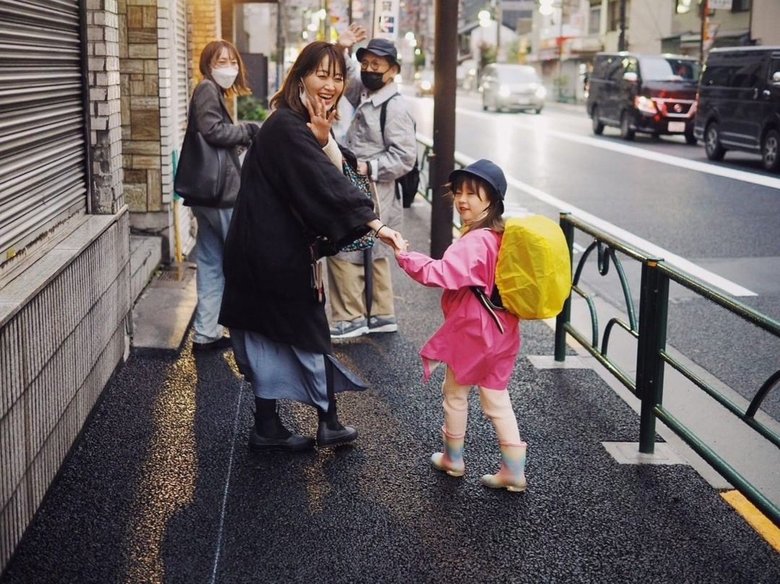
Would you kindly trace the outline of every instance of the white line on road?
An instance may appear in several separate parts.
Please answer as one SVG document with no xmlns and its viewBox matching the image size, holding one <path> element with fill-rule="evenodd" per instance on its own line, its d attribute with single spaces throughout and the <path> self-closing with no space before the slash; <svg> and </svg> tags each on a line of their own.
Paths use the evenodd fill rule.
<svg viewBox="0 0 780 584">
<path fill-rule="evenodd" d="M 237 404 L 234 419 L 231 447 L 229 452 L 228 465 L 220 513 L 214 561 L 210 580 L 210 584 L 214 584 L 216 580 L 221 553 L 225 520 L 227 500 L 229 491 L 236 440 L 238 432 L 238 425 L 241 409 L 242 395 L 246 381 L 242 381 L 239 385 Z"/>
<path fill-rule="evenodd" d="M 550 135 L 573 142 L 642 158 L 686 169 L 776 189 L 780 190 L 780 178 L 773 177 L 686 159 L 643 149 L 635 146 L 631 146 L 610 141 L 544 128 L 545 134 Z M 467 109 L 457 108 L 458 113 L 495 121 L 496 118 L 488 114 Z M 515 125 L 534 130 L 542 129 L 538 125 L 525 122 L 518 119 L 512 119 Z M 502 124 L 506 121 L 502 119 Z"/>
<path fill-rule="evenodd" d="M 736 297 L 757 296 L 754 292 L 699 266 L 692 262 L 633 234 L 528 184 L 518 180 L 511 176 L 507 176 L 508 184 L 561 211 L 568 212 L 634 247 L 647 253 L 663 259 L 668 263 L 721 290 L 726 293 Z M 473 163 L 476 159 L 459 152 L 455 152 L 456 157 L 467 164 Z"/>
</svg>

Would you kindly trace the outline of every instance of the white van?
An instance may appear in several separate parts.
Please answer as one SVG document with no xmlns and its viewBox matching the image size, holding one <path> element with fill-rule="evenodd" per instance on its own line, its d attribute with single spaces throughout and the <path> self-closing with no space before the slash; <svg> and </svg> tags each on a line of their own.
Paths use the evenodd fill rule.
<svg viewBox="0 0 780 584">
<path fill-rule="evenodd" d="M 545 102 L 546 90 L 535 69 L 531 66 L 515 64 L 498 64 L 494 63 L 485 67 L 481 77 L 482 107 L 486 112 L 490 106 L 496 111 L 507 110 L 533 110 L 538 114 L 542 111 Z"/>
</svg>

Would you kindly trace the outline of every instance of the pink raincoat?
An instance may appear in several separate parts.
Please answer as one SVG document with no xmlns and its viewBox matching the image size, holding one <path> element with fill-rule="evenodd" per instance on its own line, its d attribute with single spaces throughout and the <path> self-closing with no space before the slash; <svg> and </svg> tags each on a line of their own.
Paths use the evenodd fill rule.
<svg viewBox="0 0 780 584">
<path fill-rule="evenodd" d="M 398 265 L 414 280 L 426 286 L 444 288 L 441 301 L 445 322 L 419 351 L 423 361 L 426 382 L 430 377 L 433 366 L 442 361 L 453 371 L 456 381 L 462 385 L 473 385 L 493 389 L 506 389 L 520 348 L 520 328 L 518 318 L 506 311 L 499 311 L 498 315 L 504 324 L 505 332 L 501 333 L 490 315 L 471 290 L 469 286 L 480 286 L 489 296 L 493 288 L 501 235 L 485 228 L 468 233 L 451 245 L 439 261 L 417 252 L 405 252 L 398 256 Z"/>
</svg>

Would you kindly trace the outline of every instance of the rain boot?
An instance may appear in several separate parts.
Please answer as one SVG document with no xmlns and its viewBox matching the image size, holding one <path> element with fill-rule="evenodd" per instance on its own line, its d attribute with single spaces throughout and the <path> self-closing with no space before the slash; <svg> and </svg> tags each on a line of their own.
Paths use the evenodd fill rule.
<svg viewBox="0 0 780 584">
<path fill-rule="evenodd" d="M 527 444 L 522 442 L 516 445 L 500 444 L 501 456 L 501 464 L 498 473 L 491 475 L 484 475 L 481 479 L 482 484 L 491 488 L 502 488 L 512 492 L 521 492 L 526 490 L 526 484 L 525 471 Z"/>
<path fill-rule="evenodd" d="M 435 468 L 444 472 L 453 477 L 462 477 L 465 471 L 465 465 L 463 457 L 464 434 L 457 438 L 449 434 L 444 426 L 442 432 L 443 436 L 444 452 L 440 452 L 434 453 L 431 457 L 431 463 Z"/>
<path fill-rule="evenodd" d="M 344 426 L 339 422 L 336 407 L 335 397 L 331 399 L 327 412 L 318 408 L 318 418 L 317 443 L 319 448 L 333 447 L 347 445 L 357 440 L 358 434 L 354 427 Z"/>
<path fill-rule="evenodd" d="M 314 442 L 312 438 L 291 433 L 282 423 L 278 414 L 276 400 L 255 397 L 256 408 L 255 415 L 255 423 L 250 434 L 249 445 L 250 449 L 258 451 L 277 450 L 295 452 L 313 449 Z"/>
<path fill-rule="evenodd" d="M 318 419 L 317 444 L 319 448 L 336 447 L 351 444 L 357 439 L 358 435 L 357 431 L 353 427 L 347 426 L 343 426 L 338 419 L 334 386 L 334 378 L 333 365 L 326 359 L 325 369 L 326 377 L 326 388 L 328 400 L 328 409 L 324 410 L 318 407 Z"/>
</svg>

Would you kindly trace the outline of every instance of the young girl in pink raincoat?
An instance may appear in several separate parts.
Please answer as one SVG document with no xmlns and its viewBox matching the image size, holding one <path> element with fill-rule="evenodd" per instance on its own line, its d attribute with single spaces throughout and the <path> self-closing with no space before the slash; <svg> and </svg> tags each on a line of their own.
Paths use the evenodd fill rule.
<svg viewBox="0 0 780 584">
<path fill-rule="evenodd" d="M 396 251 L 397 264 L 412 278 L 423 285 L 444 288 L 441 303 L 445 322 L 421 349 L 425 378 L 429 379 L 434 367 L 442 363 L 446 365 L 443 393 L 444 424 L 442 429 L 444 450 L 431 455 L 432 466 L 457 478 L 464 474 L 463 446 L 467 421 L 468 396 L 472 386 L 478 385 L 482 410 L 495 426 L 501 453 L 501 465 L 497 474 L 482 476 L 482 484 L 492 488 L 504 488 L 510 491 L 524 491 L 526 487 L 525 466 L 527 444 L 521 440 L 507 387 L 520 346 L 519 319 L 505 310 L 496 310 L 495 314 L 503 326 L 503 331 L 470 287 L 479 287 L 489 298 L 494 288 L 498 253 L 504 228 L 503 203 L 507 185 L 503 172 L 493 162 L 483 159 L 450 174 L 450 192 L 462 223 L 462 236 L 449 247 L 439 261 L 417 252 Z"/>
</svg>

